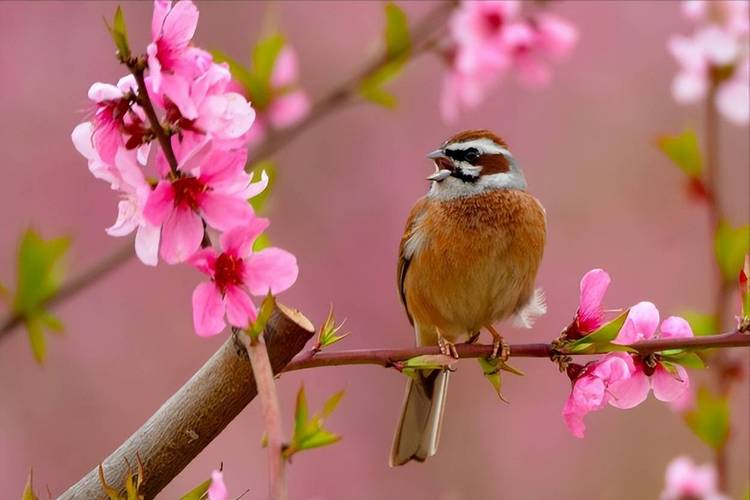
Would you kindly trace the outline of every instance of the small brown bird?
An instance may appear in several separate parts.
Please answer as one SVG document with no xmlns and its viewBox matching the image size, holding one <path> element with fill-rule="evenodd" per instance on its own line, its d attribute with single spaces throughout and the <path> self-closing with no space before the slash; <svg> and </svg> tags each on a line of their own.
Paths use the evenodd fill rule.
<svg viewBox="0 0 750 500">
<path fill-rule="evenodd" d="M 546 312 L 543 293 L 534 286 L 544 247 L 546 232 L 545 210 L 537 199 L 525 192 L 526 181 L 515 159 L 502 139 L 489 130 L 470 130 L 455 135 L 427 157 L 435 162 L 436 172 L 428 178 L 432 183 L 429 192 L 415 204 L 410 213 L 401 242 L 397 276 L 399 293 L 409 319 L 415 329 L 417 346 L 439 345 L 441 352 L 457 357 L 455 343 L 464 336 L 474 342 L 483 328 L 493 336 L 494 355 L 507 360 L 509 348 L 492 324 L 512 316 L 517 326 L 530 327 L 535 319 Z M 396 431 L 390 457 L 390 466 L 402 465 L 411 460 L 423 461 L 436 453 L 445 403 L 449 371 L 443 370 L 424 371 L 408 383 L 401 418 Z"/>
</svg>

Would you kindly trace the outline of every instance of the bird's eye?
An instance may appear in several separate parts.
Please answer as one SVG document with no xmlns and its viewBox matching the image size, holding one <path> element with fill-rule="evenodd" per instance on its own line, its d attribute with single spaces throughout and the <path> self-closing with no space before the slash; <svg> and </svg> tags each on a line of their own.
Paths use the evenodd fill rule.
<svg viewBox="0 0 750 500">
<path fill-rule="evenodd" d="M 474 148 L 469 148 L 471 149 L 466 150 L 464 154 L 464 156 L 465 160 L 469 162 L 473 162 L 477 160 L 478 159 L 480 155 L 478 150 Z"/>
</svg>

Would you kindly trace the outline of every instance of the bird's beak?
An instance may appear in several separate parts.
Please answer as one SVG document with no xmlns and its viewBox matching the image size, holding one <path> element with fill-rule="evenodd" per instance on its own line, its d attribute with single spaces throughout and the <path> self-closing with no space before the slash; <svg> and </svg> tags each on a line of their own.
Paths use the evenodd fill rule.
<svg viewBox="0 0 750 500">
<path fill-rule="evenodd" d="M 427 158 L 431 159 L 444 158 L 447 157 L 442 149 L 438 149 L 428 154 Z"/>
<path fill-rule="evenodd" d="M 446 169 L 440 169 L 433 174 L 426 178 L 428 179 L 426 180 L 438 182 L 442 181 L 451 175 L 451 171 Z"/>
</svg>

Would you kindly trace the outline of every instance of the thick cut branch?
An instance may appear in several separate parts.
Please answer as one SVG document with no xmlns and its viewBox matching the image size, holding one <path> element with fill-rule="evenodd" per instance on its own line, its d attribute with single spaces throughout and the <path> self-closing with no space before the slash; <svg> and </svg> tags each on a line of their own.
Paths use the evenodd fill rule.
<svg viewBox="0 0 750 500">
<path fill-rule="evenodd" d="M 374 349 L 316 353 L 308 352 L 299 355 L 287 365 L 284 371 L 290 371 L 325 366 L 370 364 L 391 367 L 397 366 L 397 363 L 422 355 L 436 355 L 441 353 L 438 346 L 402 349 Z M 713 348 L 745 347 L 750 346 L 750 333 L 731 332 L 723 334 L 688 338 L 647 340 L 631 345 L 642 355 L 673 349 L 695 350 Z M 567 355 L 576 355 L 585 353 L 570 353 L 555 350 L 551 344 L 537 343 L 535 344 L 516 344 L 510 346 L 510 356 L 517 357 L 548 358 L 556 352 Z M 459 358 L 477 358 L 489 356 L 493 350 L 493 345 L 473 344 L 457 344 L 456 347 Z"/>
<path fill-rule="evenodd" d="M 145 481 L 142 491 L 146 499 L 153 498 L 224 429 L 258 393 L 246 349 L 236 338 L 232 337 L 209 359 L 207 363 L 138 430 L 103 462 L 105 476 L 108 483 L 117 486 L 122 486 L 128 466 L 126 462 L 135 463 L 137 453 L 144 463 Z M 300 351 L 313 335 L 315 327 L 300 313 L 278 304 L 268 322 L 265 333 L 272 370 L 277 374 Z M 63 500 L 102 497 L 102 491 L 97 468 L 93 468 L 90 472 L 61 496 Z"/>
</svg>

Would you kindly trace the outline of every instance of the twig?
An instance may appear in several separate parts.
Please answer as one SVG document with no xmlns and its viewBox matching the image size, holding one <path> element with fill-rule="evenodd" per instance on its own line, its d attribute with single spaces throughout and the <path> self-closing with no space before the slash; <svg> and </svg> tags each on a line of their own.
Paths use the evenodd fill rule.
<svg viewBox="0 0 750 500">
<path fill-rule="evenodd" d="M 274 375 L 263 336 L 261 335 L 256 339 L 250 340 L 248 336 L 243 333 L 238 333 L 249 340 L 245 345 L 249 356 L 255 381 L 260 399 L 265 431 L 267 436 L 267 444 L 269 459 L 269 497 L 273 500 L 286 500 L 287 496 L 285 469 L 285 461 L 282 454 L 284 443 L 280 407 L 274 379 Z"/>
<path fill-rule="evenodd" d="M 294 126 L 282 131 L 272 132 L 253 153 L 253 161 L 257 163 L 271 156 L 321 119 L 342 108 L 356 95 L 360 80 L 370 75 L 392 60 L 387 57 L 381 56 L 356 76 L 335 87 L 326 95 L 314 104 L 309 114 Z M 110 271 L 116 268 L 133 255 L 133 244 L 129 243 L 114 254 L 103 259 L 101 263 L 110 262 L 115 263 L 102 270 L 100 265 L 96 265 L 80 274 L 87 277 L 85 281 L 75 279 L 63 286 L 57 294 L 42 302 L 41 306 L 50 306 L 58 303 L 71 295 L 63 292 L 69 288 L 77 292 L 102 278 Z M 414 55 L 425 53 L 425 48 L 431 44 L 431 36 L 443 26 L 455 4 L 453 1 L 446 1 L 431 10 L 412 30 L 413 35 Z M 177 169 L 177 164 L 168 138 L 161 125 L 152 128 L 162 148 L 173 172 Z M 0 321 L 0 338 L 11 331 L 22 322 L 23 318 L 15 312 Z M 154 119 L 158 120 L 146 92 L 146 98 L 142 104 L 153 126 Z M 140 87 L 146 82 L 139 82 L 136 74 L 136 79 Z"/>
<path fill-rule="evenodd" d="M 230 337 L 191 379 L 162 405 L 149 420 L 102 463 L 108 482 L 121 488 L 127 472 L 126 460 L 134 461 L 139 454 L 144 464 L 145 480 L 142 491 L 146 499 L 152 499 L 178 474 L 223 430 L 257 394 L 252 368 L 245 348 L 235 337 Z M 302 314 L 279 304 L 269 319 L 265 331 L 270 363 L 274 373 L 279 373 L 313 336 L 315 328 Z M 98 477 L 98 468 L 94 467 L 89 473 L 59 497 L 63 500 L 99 498 L 103 495 Z"/>
<path fill-rule="evenodd" d="M 289 371 L 326 366 L 355 365 L 365 364 L 392 367 L 397 363 L 419 356 L 441 354 L 437 346 L 400 349 L 372 349 L 314 353 L 308 352 L 298 355 L 287 365 L 284 371 Z M 750 334 L 735 331 L 722 334 L 688 338 L 658 339 L 639 342 L 630 346 L 643 355 L 674 349 L 696 350 L 714 348 L 750 347 Z M 557 352 L 550 343 L 535 343 L 533 344 L 516 344 L 510 346 L 510 357 L 547 358 Z M 489 356 L 493 349 L 493 345 L 477 344 L 458 344 L 456 347 L 459 358 L 476 358 Z M 571 355 L 582 355 L 585 354 L 559 351 L 560 354 Z"/>
</svg>

